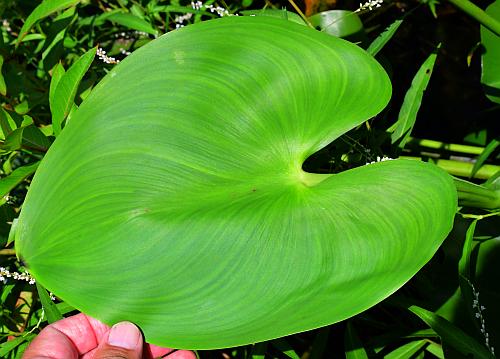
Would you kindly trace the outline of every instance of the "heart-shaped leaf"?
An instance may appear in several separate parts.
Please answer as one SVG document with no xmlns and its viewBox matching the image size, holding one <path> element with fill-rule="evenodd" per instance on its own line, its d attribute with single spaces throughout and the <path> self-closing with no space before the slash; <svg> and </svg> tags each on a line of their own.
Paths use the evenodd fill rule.
<svg viewBox="0 0 500 359">
<path fill-rule="evenodd" d="M 26 199 L 16 233 L 17 251 L 39 283 L 73 306 L 110 324 L 125 319 L 139 324 L 149 342 L 179 348 L 217 348 L 252 343 L 330 324 L 360 313 L 397 290 L 429 260 L 451 228 L 457 195 L 450 177 L 436 166 L 412 161 L 386 161 L 334 175 L 307 173 L 301 169 L 305 159 L 350 129 L 378 113 L 390 99 L 390 81 L 380 65 L 358 46 L 292 22 L 268 17 L 231 17 L 196 24 L 169 33 L 141 48 L 111 70 L 86 99 L 41 163 Z"/>
</svg>

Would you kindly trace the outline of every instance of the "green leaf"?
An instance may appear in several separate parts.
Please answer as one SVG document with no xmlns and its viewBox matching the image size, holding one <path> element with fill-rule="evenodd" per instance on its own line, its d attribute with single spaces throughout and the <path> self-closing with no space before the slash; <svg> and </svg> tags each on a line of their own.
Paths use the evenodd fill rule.
<svg viewBox="0 0 500 359">
<path fill-rule="evenodd" d="M 427 58 L 422 65 L 414 77 L 411 86 L 406 94 L 401 108 L 399 113 L 398 120 L 389 130 L 391 133 L 392 144 L 401 139 L 399 146 L 403 148 L 409 138 L 417 117 L 417 114 L 421 104 L 424 92 L 427 87 L 431 77 L 433 68 L 437 57 L 437 51 L 441 47 L 438 46 L 437 50 Z"/>
<path fill-rule="evenodd" d="M 262 343 L 257 343 L 253 345 L 252 350 L 252 359 L 265 359 L 268 343 L 266 342 L 260 342 Z"/>
<path fill-rule="evenodd" d="M 131 13 L 124 12 L 120 11 L 114 11 L 116 12 L 106 13 L 102 15 L 100 20 L 108 20 L 128 28 L 139 31 L 142 31 L 152 35 L 158 35 L 158 31 L 153 28 L 151 24 L 147 21 Z"/>
<path fill-rule="evenodd" d="M 13 339 L 0 344 L 0 357 L 7 357 L 8 354 L 22 344 L 27 341 L 33 340 L 32 339 L 36 336 L 33 334 L 28 334 L 26 335 L 17 337 Z"/>
<path fill-rule="evenodd" d="M 363 345 L 358 336 L 350 320 L 347 324 L 347 326 L 344 339 L 346 359 L 367 359 L 368 357 Z"/>
<path fill-rule="evenodd" d="M 52 14 L 53 13 L 75 5 L 81 1 L 79 0 L 45 0 L 39 5 L 38 5 L 28 17 L 24 23 L 20 31 L 17 39 L 16 46 L 20 43 L 36 22 Z"/>
<path fill-rule="evenodd" d="M 1 107 L 0 108 L 0 139 L 4 140 L 17 126 L 11 115 L 5 110 Z"/>
<path fill-rule="evenodd" d="M 56 88 L 59 82 L 65 73 L 66 72 L 63 66 L 59 61 L 54 67 L 52 70 L 52 76 L 50 84 L 49 93 L 49 103 L 51 111 L 51 113 L 54 113 L 54 107 Z"/>
<path fill-rule="evenodd" d="M 2 66 L 3 68 L 4 59 L 3 55 L 0 54 L 0 95 L 6 96 L 7 92 L 7 89 L 5 79 L 2 73 Z"/>
<path fill-rule="evenodd" d="M 241 16 L 202 22 L 171 32 L 138 49 L 110 71 L 85 100 L 45 156 L 33 180 L 19 219 L 15 248 L 37 281 L 79 310 L 110 324 L 127 319 L 141 326 L 149 343 L 178 348 L 221 348 L 259 342 L 331 324 L 356 315 L 394 293 L 432 257 L 451 228 L 456 208 L 456 191 L 450 176 L 432 164 L 405 160 L 386 161 L 335 174 L 306 173 L 301 167 L 306 159 L 349 130 L 379 113 L 388 102 L 391 90 L 388 76 L 374 58 L 356 45 L 300 25 L 274 18 Z"/>
<path fill-rule="evenodd" d="M 463 248 L 462 255 L 459 262 L 459 273 L 460 277 L 470 281 L 471 279 L 471 260 L 470 258 L 472 250 L 473 244 L 473 238 L 478 219 L 472 221 L 468 229 L 467 228 L 466 236 Z M 461 285 L 462 293 L 464 293 L 465 288 Z M 470 288 L 470 286 L 467 286 L 467 292 Z"/>
<path fill-rule="evenodd" d="M 402 23 L 404 19 L 399 19 L 395 21 L 383 32 L 368 46 L 367 52 L 374 56 L 379 52 L 394 35 Z"/>
<path fill-rule="evenodd" d="M 22 142 L 23 146 L 27 149 L 45 152 L 51 146 L 51 142 L 46 136 L 39 128 L 34 125 L 30 125 L 32 126 L 25 127 L 23 133 L 23 137 Z"/>
<path fill-rule="evenodd" d="M 486 96 L 492 101 L 500 105 L 500 37 L 484 26 L 482 24 L 480 28 L 481 40 L 485 50 L 481 57 L 482 65 L 482 71 L 481 80 Z M 500 22 L 500 1 L 496 0 L 486 8 L 486 13 Z"/>
<path fill-rule="evenodd" d="M 436 357 L 440 359 L 445 359 L 442 346 L 434 342 L 430 342 L 428 346 L 424 349 L 427 351 L 432 354 Z"/>
<path fill-rule="evenodd" d="M 40 162 L 37 162 L 32 164 L 23 166 L 16 169 L 9 175 L 5 177 L 0 179 L 0 197 L 4 197 L 14 188 L 26 178 L 35 172 Z"/>
<path fill-rule="evenodd" d="M 97 49 L 96 47 L 89 50 L 83 55 L 69 68 L 67 72 L 62 74 L 59 80 L 53 94 L 51 106 L 52 118 L 52 123 L 55 135 L 58 136 L 61 132 L 63 121 L 68 115 L 74 103 L 73 102 L 80 82 L 90 66 L 96 54 Z M 61 69 L 58 70 L 59 74 L 60 76 Z"/>
<path fill-rule="evenodd" d="M 346 10 L 329 10 L 314 15 L 309 18 L 311 24 L 326 33 L 337 37 L 353 39 L 364 33 L 364 27 L 357 13 Z"/>
<path fill-rule="evenodd" d="M 471 175 L 470 176 L 471 178 L 475 176 L 478 171 L 491 154 L 493 153 L 500 144 L 500 141 L 496 139 L 493 139 L 484 149 L 482 153 L 479 155 L 474 164 Z"/>
<path fill-rule="evenodd" d="M 6 137 L 4 143 L 0 146 L 0 150 L 7 151 L 14 151 L 20 149 L 22 145 L 23 133 L 25 128 L 33 124 L 33 120 L 28 116 L 23 116 L 23 121 L 21 126 L 9 133 Z"/>
<path fill-rule="evenodd" d="M 481 344 L 444 318 L 431 312 L 417 306 L 412 306 L 408 309 L 415 314 L 439 334 L 442 340 L 450 345 L 464 355 L 472 355 L 474 358 L 483 359 L 495 357 Z"/>
<path fill-rule="evenodd" d="M 37 291 L 49 323 L 53 323 L 63 318 L 62 314 L 60 312 L 55 304 L 51 300 L 49 295 L 46 290 L 42 285 L 37 282 L 36 285 Z"/>
<path fill-rule="evenodd" d="M 280 338 L 282 339 L 277 339 L 272 342 L 272 345 L 277 349 L 287 356 L 292 359 L 300 359 L 300 357 L 290 345 L 284 338 Z"/>
<path fill-rule="evenodd" d="M 384 356 L 384 359 L 404 359 L 413 358 L 417 353 L 421 351 L 428 342 L 425 340 L 420 340 L 418 341 L 414 341 L 407 343 L 392 351 L 388 354 Z"/>
</svg>

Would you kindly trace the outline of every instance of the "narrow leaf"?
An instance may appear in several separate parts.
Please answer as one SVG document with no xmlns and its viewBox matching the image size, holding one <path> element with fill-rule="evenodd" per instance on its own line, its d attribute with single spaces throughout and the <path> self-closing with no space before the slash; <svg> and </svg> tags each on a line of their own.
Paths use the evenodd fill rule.
<svg viewBox="0 0 500 359">
<path fill-rule="evenodd" d="M 367 52 L 374 56 L 379 52 L 394 35 L 404 20 L 399 19 L 395 21 L 370 44 L 367 50 Z"/>
<path fill-rule="evenodd" d="M 317 334 L 312 345 L 309 359 L 319 359 L 324 357 L 324 353 L 326 349 L 328 344 L 328 340 L 330 332 L 330 327 L 327 327 L 320 329 Z"/>
<path fill-rule="evenodd" d="M 293 350 L 288 342 L 284 338 L 280 338 L 272 341 L 272 345 L 290 358 L 293 359 L 300 359 L 300 356 Z"/>
<path fill-rule="evenodd" d="M 24 116 L 23 122 L 21 126 L 11 132 L 5 139 L 4 143 L 0 147 L 3 151 L 14 151 L 20 149 L 22 146 L 22 141 L 24 129 L 29 126 L 33 124 L 33 120 L 28 116 Z"/>
<path fill-rule="evenodd" d="M 440 359 L 445 359 L 442 346 L 434 342 L 430 342 L 428 346 L 424 349 L 435 356 Z"/>
<path fill-rule="evenodd" d="M 1 107 L 0 108 L 0 139 L 5 139 L 17 126 L 15 122 L 9 113 Z"/>
<path fill-rule="evenodd" d="M 400 139 L 403 138 L 399 146 L 403 148 L 410 135 L 416 120 L 418 111 L 420 107 L 425 89 L 427 88 L 437 56 L 437 51 L 436 51 L 426 59 L 414 77 L 410 88 L 407 92 L 404 99 L 401 109 L 399 113 L 398 120 L 388 131 L 393 132 L 391 135 L 392 143 L 394 143 Z"/>
<path fill-rule="evenodd" d="M 490 359 L 495 357 L 481 344 L 444 318 L 438 315 L 417 306 L 412 306 L 408 309 L 415 314 L 439 334 L 443 341 L 447 343 L 451 346 L 465 355 L 471 355 L 475 358 L 480 359 Z"/>
<path fill-rule="evenodd" d="M 29 335 L 20 336 L 13 339 L 0 344 L 0 357 L 6 358 L 9 353 L 15 349 L 24 342 L 29 341 L 35 337 L 35 335 L 33 334 L 27 334 Z"/>
<path fill-rule="evenodd" d="M 345 351 L 346 359 L 367 359 L 368 357 L 363 345 L 356 332 L 351 322 L 352 321 L 348 321 L 344 339 L 345 347 Z"/>
<path fill-rule="evenodd" d="M 105 19 L 134 30 L 141 31 L 145 32 L 152 35 L 157 35 L 158 31 L 154 29 L 150 23 L 143 19 L 133 14 L 124 12 L 115 12 L 108 15 L 106 13 Z"/>
<path fill-rule="evenodd" d="M 0 94 L 4 96 L 7 94 L 6 82 L 2 73 L 2 69 L 4 61 L 4 59 L 3 55 L 0 54 Z"/>
<path fill-rule="evenodd" d="M 61 131 L 63 121 L 68 115 L 73 105 L 73 102 L 80 82 L 90 66 L 96 54 L 97 49 L 96 47 L 89 50 L 83 55 L 69 68 L 67 72 L 62 75 L 58 83 L 54 92 L 51 112 L 52 110 L 52 122 L 55 136 L 58 136 Z"/>
<path fill-rule="evenodd" d="M 495 209 L 500 208 L 500 192 L 492 188 L 472 183 L 468 181 L 458 178 L 454 178 L 454 182 L 457 190 L 459 203 L 462 206 L 489 209 Z"/>
<path fill-rule="evenodd" d="M 5 177 L 0 179 L 0 198 L 6 195 L 27 177 L 33 174 L 36 170 L 40 162 L 37 162 L 32 164 L 23 166 L 16 169 L 10 174 Z"/>
<path fill-rule="evenodd" d="M 462 255 L 459 262 L 459 275 L 464 278 L 470 281 L 471 279 L 471 265 L 470 258 L 472 250 L 473 244 L 473 239 L 476 226 L 478 221 L 476 218 L 470 225 L 466 233 L 466 238 L 463 247 Z M 462 292 L 465 290 L 462 288 Z"/>
<path fill-rule="evenodd" d="M 56 88 L 60 80 L 65 73 L 65 70 L 61 62 L 58 62 L 54 67 L 52 71 L 52 76 L 50 84 L 49 93 L 49 103 L 52 114 L 54 111 L 53 107 L 54 107 Z"/>
<path fill-rule="evenodd" d="M 472 170 L 470 177 L 474 177 L 477 172 L 488 158 L 496 149 L 500 144 L 500 141 L 496 139 L 493 139 L 484 149 L 482 153 L 477 158 Z"/>
<path fill-rule="evenodd" d="M 253 345 L 252 350 L 252 359 L 264 359 L 266 354 L 268 342 L 261 342 Z"/>
<path fill-rule="evenodd" d="M 49 295 L 44 287 L 36 281 L 36 285 L 40 300 L 45 311 L 46 316 L 49 323 L 53 323 L 63 318 L 62 314 L 60 312 L 55 304 L 51 300 Z"/>
<path fill-rule="evenodd" d="M 405 344 L 391 352 L 383 357 L 386 359 L 404 359 L 411 358 L 419 352 L 427 344 L 426 340 L 421 340 L 419 341 L 413 341 Z"/>
<path fill-rule="evenodd" d="M 20 31 L 17 39 L 16 46 L 20 43 L 29 31 L 34 24 L 38 21 L 46 17 L 55 12 L 75 5 L 81 1 L 79 0 L 45 0 L 39 5 L 38 5 L 28 17 L 22 27 Z"/>
<path fill-rule="evenodd" d="M 18 218 L 14 218 L 12 221 L 12 224 L 9 232 L 8 239 L 6 244 L 7 246 L 15 241 L 17 233 L 18 223 Z"/>
</svg>

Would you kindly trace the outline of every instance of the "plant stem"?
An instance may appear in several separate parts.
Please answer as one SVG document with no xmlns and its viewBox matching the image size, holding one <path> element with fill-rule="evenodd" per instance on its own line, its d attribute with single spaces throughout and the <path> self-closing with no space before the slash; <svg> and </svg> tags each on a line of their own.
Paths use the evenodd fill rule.
<svg viewBox="0 0 500 359">
<path fill-rule="evenodd" d="M 472 169 L 474 164 L 465 162 L 450 160 L 429 158 L 429 161 L 434 163 L 449 173 L 456 176 L 465 177 L 469 177 L 472 172 Z M 493 176 L 496 172 L 500 171 L 500 166 L 494 165 L 483 165 L 476 173 L 473 178 L 482 179 L 488 179 Z M 415 160 L 422 160 L 420 157 L 402 156 L 399 158 L 403 158 Z"/>
<path fill-rule="evenodd" d="M 0 255 L 5 255 L 7 256 L 14 255 L 16 254 L 14 249 L 4 249 L 0 250 Z"/>
<path fill-rule="evenodd" d="M 471 2 L 467 0 L 448 0 L 453 4 L 466 13 L 475 19 L 484 26 L 490 30 L 498 36 L 500 36 L 500 22 L 493 18 L 480 8 Z"/>
<path fill-rule="evenodd" d="M 300 16 L 305 22 L 308 26 L 314 29 L 314 27 L 310 22 L 303 12 L 301 10 L 296 4 L 294 1 L 295 0 L 288 0 L 289 2 L 294 8 Z"/>
<path fill-rule="evenodd" d="M 457 144 L 450 144 L 432 140 L 424 139 L 410 138 L 409 144 L 428 148 L 444 150 L 446 151 L 462 153 L 474 155 L 479 155 L 484 151 L 484 147 L 473 146 Z"/>
</svg>

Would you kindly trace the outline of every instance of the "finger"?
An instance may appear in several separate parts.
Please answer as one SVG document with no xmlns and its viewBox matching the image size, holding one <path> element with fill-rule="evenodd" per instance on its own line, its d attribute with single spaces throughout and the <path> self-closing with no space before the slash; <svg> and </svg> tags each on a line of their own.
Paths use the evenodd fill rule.
<svg viewBox="0 0 500 359">
<path fill-rule="evenodd" d="M 186 350 L 178 350 L 164 357 L 166 359 L 195 359 L 197 358 L 194 352 Z"/>
<path fill-rule="evenodd" d="M 144 352 L 143 357 L 145 359 L 150 359 L 163 357 L 168 354 L 175 350 L 174 349 L 166 348 L 164 348 L 149 344 L 146 344 L 144 348 Z"/>
<path fill-rule="evenodd" d="M 26 350 L 22 359 L 78 359 L 79 356 L 78 351 L 69 337 L 60 331 L 51 326 L 46 326 L 32 342 Z"/>
<path fill-rule="evenodd" d="M 133 324 L 129 322 L 121 322 L 113 326 L 109 332 L 108 336 L 105 341 L 101 343 L 95 353 L 94 358 L 97 359 L 142 359 L 143 340 L 142 335 L 138 328 Z"/>
<path fill-rule="evenodd" d="M 49 326 L 54 328 L 65 334 L 73 343 L 77 350 L 79 355 L 83 355 L 91 350 L 96 348 L 101 341 L 101 339 L 109 330 L 109 326 L 102 323 L 81 313 L 76 315 L 63 319 L 54 323 Z"/>
</svg>

